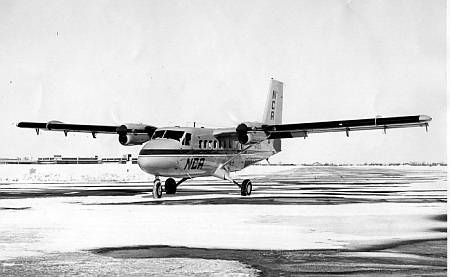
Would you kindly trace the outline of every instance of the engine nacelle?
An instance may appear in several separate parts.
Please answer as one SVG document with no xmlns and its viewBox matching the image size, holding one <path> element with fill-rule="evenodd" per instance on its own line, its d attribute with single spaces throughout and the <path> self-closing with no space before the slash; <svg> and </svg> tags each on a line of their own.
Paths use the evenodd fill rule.
<svg viewBox="0 0 450 277">
<path fill-rule="evenodd" d="M 240 143 L 245 144 L 256 144 L 261 142 L 267 139 L 267 138 L 266 134 L 262 131 L 258 131 L 254 132 L 250 132 L 241 140 L 239 140 Z"/>
<path fill-rule="evenodd" d="M 140 145 L 150 140 L 150 138 L 148 134 L 131 134 L 133 133 L 124 135 L 123 134 L 119 135 L 119 142 L 123 145 L 127 146 Z"/>
<path fill-rule="evenodd" d="M 259 123 L 247 122 L 246 123 L 242 123 L 238 125 L 236 129 L 236 133 L 238 138 L 238 141 L 242 144 L 248 145 L 249 144 L 256 144 L 261 142 L 267 139 L 267 136 L 261 127 L 263 125 Z"/>
<path fill-rule="evenodd" d="M 136 145 L 140 145 L 150 140 L 151 137 L 156 128 L 152 126 L 141 124 L 128 124 L 126 125 L 122 125 L 116 129 L 119 136 L 119 142 L 123 145 L 129 146 Z"/>
</svg>

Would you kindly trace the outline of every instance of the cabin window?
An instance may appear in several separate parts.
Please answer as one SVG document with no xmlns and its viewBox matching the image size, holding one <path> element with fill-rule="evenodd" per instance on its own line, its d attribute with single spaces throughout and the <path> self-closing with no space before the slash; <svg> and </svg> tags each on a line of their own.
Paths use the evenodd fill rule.
<svg viewBox="0 0 450 277">
<path fill-rule="evenodd" d="M 152 139 L 161 138 L 163 137 L 165 130 L 159 130 L 155 132 L 152 138 Z"/>
<path fill-rule="evenodd" d="M 211 149 L 212 147 L 212 141 L 211 139 L 208 143 L 208 148 Z"/>
<path fill-rule="evenodd" d="M 217 141 L 214 141 L 214 149 L 217 149 Z"/>
<path fill-rule="evenodd" d="M 203 144 L 203 145 L 206 150 L 207 146 L 207 141 L 205 140 L 204 139 Z"/>
<path fill-rule="evenodd" d="M 183 131 L 177 131 L 171 130 L 167 130 L 165 134 L 164 133 L 164 138 L 177 140 L 180 141 L 184 133 Z"/>
<path fill-rule="evenodd" d="M 202 140 L 199 140 L 199 148 L 202 148 Z"/>
<path fill-rule="evenodd" d="M 190 145 L 191 138 L 191 134 L 190 133 L 186 133 L 182 143 L 184 145 Z"/>
<path fill-rule="evenodd" d="M 223 141 L 219 140 L 219 149 L 222 148 L 222 142 Z"/>
</svg>

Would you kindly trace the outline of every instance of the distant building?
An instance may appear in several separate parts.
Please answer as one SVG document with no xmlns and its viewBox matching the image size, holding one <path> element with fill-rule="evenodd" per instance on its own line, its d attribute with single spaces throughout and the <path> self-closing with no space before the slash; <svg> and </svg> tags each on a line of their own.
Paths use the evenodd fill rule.
<svg viewBox="0 0 450 277">
<path fill-rule="evenodd" d="M 38 158 L 37 164 L 96 164 L 100 163 L 98 156 L 90 157 L 63 157 L 60 155 L 55 155 L 52 157 L 48 157 Z"/>
<path fill-rule="evenodd" d="M 0 158 L 0 164 L 33 164 L 37 162 L 36 160 L 27 158 L 22 159 L 20 158 Z"/>
</svg>

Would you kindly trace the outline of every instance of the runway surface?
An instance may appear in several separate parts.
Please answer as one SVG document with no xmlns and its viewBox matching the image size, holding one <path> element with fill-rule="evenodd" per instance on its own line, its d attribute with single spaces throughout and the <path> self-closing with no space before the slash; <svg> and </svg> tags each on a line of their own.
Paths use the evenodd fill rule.
<svg viewBox="0 0 450 277">
<path fill-rule="evenodd" d="M 255 189 L 250 197 L 241 197 L 238 188 L 225 181 L 209 178 L 201 178 L 188 181 L 182 185 L 176 195 L 166 195 L 160 200 L 152 199 L 150 182 L 152 177 L 139 171 L 136 165 L 29 165 L 11 166 L 0 166 L 0 276 L 97 275 L 171 276 L 217 276 L 300 275 L 312 276 L 334 274 L 353 275 L 416 275 L 446 276 L 447 250 L 446 210 L 447 194 L 446 167 L 312 167 L 290 166 L 253 166 L 235 175 L 238 179 L 250 178 Z"/>
</svg>

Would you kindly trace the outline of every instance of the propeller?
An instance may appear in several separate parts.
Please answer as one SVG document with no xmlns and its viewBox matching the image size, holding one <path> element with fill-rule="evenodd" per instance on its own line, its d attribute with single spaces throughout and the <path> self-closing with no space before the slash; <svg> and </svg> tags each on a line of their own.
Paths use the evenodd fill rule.
<svg viewBox="0 0 450 277">
<path fill-rule="evenodd" d="M 248 139 L 248 135 L 247 137 L 248 132 L 250 129 L 246 124 L 242 123 L 238 125 L 236 129 L 236 133 L 239 141 L 240 142 L 244 144 L 247 143 Z"/>
</svg>

